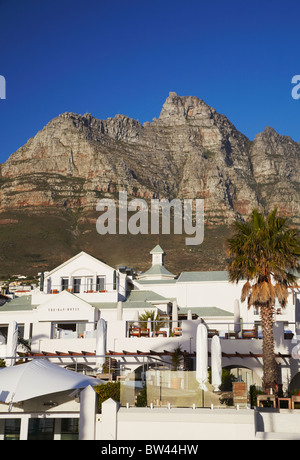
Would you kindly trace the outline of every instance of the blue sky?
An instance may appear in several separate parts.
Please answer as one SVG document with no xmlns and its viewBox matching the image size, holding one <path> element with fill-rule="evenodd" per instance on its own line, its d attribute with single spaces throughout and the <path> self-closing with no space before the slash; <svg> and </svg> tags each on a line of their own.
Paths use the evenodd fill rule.
<svg viewBox="0 0 300 460">
<path fill-rule="evenodd" d="M 179 95 L 195 95 L 228 117 L 235 126 L 252 140 L 256 134 L 271 126 L 277 131 L 300 142 L 300 101 L 291 97 L 292 77 L 300 72 L 300 0 L 287 1 L 269 0 L 216 0 L 212 2 L 197 0 L 143 0 L 117 0 L 113 1 L 91 0 L 0 0 L 0 74 L 6 78 L 7 98 L 0 101 L 0 162 L 4 162 L 8 156 L 24 144 L 53 118 L 64 112 L 91 113 L 95 118 L 105 119 L 121 113 L 144 122 L 159 116 L 162 106 L 170 91 L 175 91 Z"/>
</svg>

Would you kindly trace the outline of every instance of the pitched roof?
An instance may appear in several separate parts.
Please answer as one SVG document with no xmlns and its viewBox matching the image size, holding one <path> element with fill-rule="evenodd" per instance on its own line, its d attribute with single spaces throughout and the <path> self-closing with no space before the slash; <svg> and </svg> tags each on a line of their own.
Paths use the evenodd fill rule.
<svg viewBox="0 0 300 460">
<path fill-rule="evenodd" d="M 168 271 L 164 266 L 159 264 L 155 264 L 147 271 L 143 273 L 139 276 L 145 277 L 143 276 L 149 276 L 164 275 L 172 277 L 175 277 L 175 275 Z"/>
<path fill-rule="evenodd" d="M 156 308 L 151 303 L 144 301 L 127 301 L 123 302 L 123 308 L 126 309 L 143 309 Z M 91 305 L 95 308 L 102 310 L 103 309 L 116 309 L 117 307 L 117 302 L 104 302 L 102 303 L 91 303 Z"/>
<path fill-rule="evenodd" d="M 195 282 L 216 281 L 229 281 L 229 276 L 227 271 L 196 271 L 194 272 L 182 272 L 177 281 L 178 282 Z"/>
<path fill-rule="evenodd" d="M 82 251 L 71 258 L 67 260 L 60 265 L 54 268 L 48 273 L 47 273 L 46 277 L 48 277 L 58 270 L 59 270 L 73 261 L 82 256 L 86 256 L 92 260 L 111 269 L 111 270 L 115 270 L 114 269 L 99 259 L 83 251 Z"/>
<path fill-rule="evenodd" d="M 150 251 L 150 254 L 165 254 L 165 251 L 160 247 L 162 246 L 158 245 Z"/>
<path fill-rule="evenodd" d="M 138 284 L 145 285 L 158 284 L 175 284 L 177 281 L 177 279 L 173 278 L 168 278 L 164 279 L 159 279 L 161 280 L 153 279 L 147 280 L 141 279 L 135 280 Z"/>
<path fill-rule="evenodd" d="M 192 307 L 188 308 L 180 308 L 178 313 L 181 314 L 186 314 L 191 309 L 192 313 L 196 314 L 200 317 L 227 317 L 232 317 L 235 315 L 234 314 L 225 310 L 221 309 L 217 307 Z"/>
<path fill-rule="evenodd" d="M 150 290 L 143 291 L 141 290 L 133 290 L 132 292 L 131 290 L 127 298 L 126 302 L 131 301 L 129 302 L 140 301 L 148 302 L 163 301 L 168 302 L 168 299 Z"/>
<path fill-rule="evenodd" d="M 32 310 L 38 306 L 36 305 L 32 305 L 32 297 L 31 295 L 27 295 L 25 296 L 21 296 L 14 299 L 5 303 L 5 304 L 0 307 L 0 312 L 13 311 L 28 311 Z"/>
</svg>

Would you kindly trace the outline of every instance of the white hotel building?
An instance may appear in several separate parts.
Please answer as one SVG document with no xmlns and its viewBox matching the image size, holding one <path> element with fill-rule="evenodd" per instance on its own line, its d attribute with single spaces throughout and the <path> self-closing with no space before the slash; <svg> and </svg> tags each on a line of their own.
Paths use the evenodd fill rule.
<svg viewBox="0 0 300 460">
<path fill-rule="evenodd" d="M 131 271 L 124 268 L 116 269 L 83 252 L 43 275 L 40 287 L 21 297 L 17 297 L 0 307 L 0 357 L 7 358 L 7 343 L 11 321 L 17 321 L 20 336 L 31 345 L 26 357 L 46 357 L 52 362 L 68 367 L 80 368 L 91 374 L 96 372 L 96 326 L 100 317 L 107 322 L 107 356 L 114 358 L 116 378 L 124 370 L 130 372 L 145 364 L 159 359 L 165 362 L 170 359 L 170 355 L 179 345 L 189 359 L 189 369 L 193 370 L 196 347 L 196 328 L 201 321 L 207 324 L 209 341 L 215 333 L 220 337 L 222 352 L 222 367 L 230 369 L 247 382 L 248 386 L 252 384 L 261 385 L 262 371 L 262 345 L 259 312 L 247 309 L 246 303 L 240 304 L 235 301 L 240 298 L 242 283 L 233 284 L 228 281 L 227 272 L 184 272 L 177 278 L 165 268 L 164 251 L 157 245 L 151 252 L 152 264 L 148 271 L 138 276 L 133 276 Z M 291 290 L 287 307 L 284 311 L 277 305 L 274 330 L 276 359 L 280 370 L 279 374 L 284 389 L 300 388 L 299 361 L 291 356 L 297 347 L 297 338 L 299 326 L 300 298 L 299 289 Z M 154 311 L 160 315 L 159 324 L 139 322 L 139 316 L 147 311 Z"/>
</svg>

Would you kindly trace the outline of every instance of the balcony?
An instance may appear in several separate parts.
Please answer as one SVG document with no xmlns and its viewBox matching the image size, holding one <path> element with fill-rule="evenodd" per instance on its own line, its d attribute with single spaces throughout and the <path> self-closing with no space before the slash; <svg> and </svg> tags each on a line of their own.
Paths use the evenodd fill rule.
<svg viewBox="0 0 300 460">
<path fill-rule="evenodd" d="M 97 284 L 89 284 L 84 283 L 80 284 L 73 284 L 71 288 L 63 285 L 50 285 L 44 292 L 47 294 L 58 294 L 63 291 L 69 292 L 73 294 L 100 294 L 107 293 L 116 292 L 116 285 L 112 284 L 106 283 L 100 286 Z"/>
<path fill-rule="evenodd" d="M 174 321 L 163 318 L 157 321 L 126 321 L 126 337 L 149 338 L 155 338 L 159 337 L 163 338 L 178 337 L 183 336 L 186 330 L 187 320 L 178 320 Z M 261 325 L 259 322 L 252 323 L 216 322 L 205 322 L 208 332 L 208 338 L 212 338 L 215 334 L 222 340 L 261 340 L 263 337 Z M 288 323 L 276 322 L 274 325 L 275 331 L 275 335 L 281 335 L 281 338 L 288 341 L 292 340 L 296 333 L 295 330 L 295 323 Z M 198 322 L 192 321 L 188 323 L 195 324 Z"/>
</svg>

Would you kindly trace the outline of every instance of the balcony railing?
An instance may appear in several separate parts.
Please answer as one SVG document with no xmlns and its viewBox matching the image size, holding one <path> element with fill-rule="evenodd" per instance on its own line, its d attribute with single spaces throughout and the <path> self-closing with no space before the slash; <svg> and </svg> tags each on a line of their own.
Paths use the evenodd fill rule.
<svg viewBox="0 0 300 460">
<path fill-rule="evenodd" d="M 116 292 L 117 288 L 115 284 L 106 283 L 100 287 L 98 284 L 88 284 L 72 285 L 68 287 L 60 285 L 52 285 L 44 288 L 44 292 L 48 294 L 58 294 L 63 291 L 66 291 L 75 294 L 79 294 L 102 293 L 107 293 Z"/>
<path fill-rule="evenodd" d="M 182 336 L 182 321 L 172 321 L 162 319 L 158 321 L 126 321 L 126 337 L 178 337 Z"/>
<path fill-rule="evenodd" d="M 178 320 L 174 321 L 161 319 L 157 321 L 126 321 L 126 337 L 146 337 L 150 338 L 161 337 L 179 337 L 183 335 L 184 331 L 184 324 L 186 320 Z M 263 335 L 261 325 L 257 323 L 244 323 L 246 322 L 236 323 L 232 322 L 224 323 L 211 322 L 207 323 L 205 322 L 208 332 L 208 338 L 212 338 L 215 334 L 221 339 L 262 339 Z M 285 325 L 284 334 L 284 340 L 292 340 L 295 334 L 295 323 L 290 323 Z"/>
</svg>

